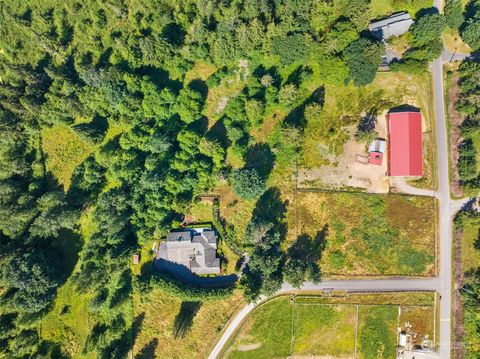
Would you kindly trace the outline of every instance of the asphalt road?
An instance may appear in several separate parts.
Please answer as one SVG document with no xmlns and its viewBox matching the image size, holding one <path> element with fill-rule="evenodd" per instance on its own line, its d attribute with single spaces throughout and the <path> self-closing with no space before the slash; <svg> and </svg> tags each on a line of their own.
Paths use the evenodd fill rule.
<svg viewBox="0 0 480 359">
<path fill-rule="evenodd" d="M 436 132 L 437 152 L 438 182 L 438 190 L 437 190 L 440 206 L 439 217 L 440 259 L 440 266 L 439 277 L 440 283 L 439 292 L 442 299 L 440 301 L 440 357 L 446 359 L 450 358 L 451 348 L 451 309 L 452 297 L 451 293 L 452 285 L 452 214 L 450 210 L 449 175 L 448 160 L 449 156 L 445 112 L 443 85 L 443 64 L 441 59 L 436 59 L 432 65 L 434 92 L 434 104 Z"/>
<path fill-rule="evenodd" d="M 445 112 L 443 80 L 443 61 L 450 61 L 451 55 L 445 51 L 443 56 L 433 62 L 432 67 L 434 94 L 434 103 L 436 134 L 438 178 L 438 187 L 434 194 L 430 191 L 421 191 L 422 193 L 401 181 L 400 185 L 405 192 L 420 195 L 434 195 L 439 201 L 439 228 L 438 232 L 440 245 L 439 262 L 439 277 L 424 279 L 394 278 L 379 280 L 334 280 L 324 281 L 318 284 L 305 283 L 300 290 L 307 291 L 319 291 L 331 289 L 355 292 L 413 291 L 429 290 L 438 291 L 441 297 L 440 303 L 440 327 L 439 356 L 443 359 L 449 359 L 451 355 L 451 322 L 452 290 L 452 223 L 453 217 L 470 199 L 463 199 L 454 201 L 450 199 L 449 177 L 449 153 Z M 258 302 L 244 307 L 228 324 L 221 338 L 209 356 L 209 359 L 217 358 L 230 337 L 241 323 L 262 299 Z M 295 290 L 286 282 L 278 293 L 286 293 Z M 442 8 L 442 0 L 434 0 L 434 6 L 440 9 Z M 466 58 L 467 54 L 461 54 L 462 59 Z"/>
<path fill-rule="evenodd" d="M 423 279 L 411 278 L 395 278 L 390 279 L 352 280 L 327 280 L 317 284 L 305 281 L 300 290 L 314 292 L 327 290 L 345 290 L 351 292 L 372 292 L 431 291 L 435 291 L 439 286 L 439 282 L 438 278 L 427 278 Z M 251 303 L 244 307 L 236 315 L 228 324 L 223 334 L 210 354 L 208 358 L 213 359 L 218 358 L 223 348 L 234 333 L 244 320 L 256 306 L 267 298 L 261 298 L 255 303 Z M 276 294 L 295 293 L 297 290 L 287 283 L 284 283 L 282 287 Z"/>
<path fill-rule="evenodd" d="M 436 124 L 437 157 L 438 177 L 438 187 L 435 192 L 418 190 L 400 181 L 403 192 L 419 195 L 433 195 L 439 199 L 439 216 L 440 270 L 438 277 L 425 279 L 403 278 L 394 278 L 378 280 L 329 280 L 316 284 L 307 282 L 302 286 L 301 291 L 319 291 L 332 289 L 356 292 L 415 291 L 438 291 L 441 297 L 440 304 L 440 358 L 445 359 L 450 358 L 451 348 L 451 331 L 452 275 L 451 271 L 452 265 L 452 219 L 456 212 L 466 203 L 468 199 L 454 201 L 450 200 L 448 160 L 449 156 L 446 125 L 443 85 L 442 60 L 438 59 L 432 64 L 434 92 L 434 105 Z M 222 336 L 210 354 L 209 359 L 217 358 L 230 337 L 242 322 L 255 307 L 260 302 L 266 298 L 262 298 L 256 303 L 245 306 L 228 324 Z M 288 283 L 284 284 L 278 293 L 285 293 L 295 291 Z"/>
</svg>

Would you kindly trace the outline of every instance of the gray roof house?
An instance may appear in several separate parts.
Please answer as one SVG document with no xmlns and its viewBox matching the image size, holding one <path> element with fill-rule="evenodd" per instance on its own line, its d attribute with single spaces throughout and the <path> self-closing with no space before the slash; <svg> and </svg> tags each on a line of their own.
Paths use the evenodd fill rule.
<svg viewBox="0 0 480 359">
<path fill-rule="evenodd" d="M 401 36 L 406 33 L 414 22 L 411 18 L 409 13 L 400 13 L 394 14 L 387 18 L 382 20 L 373 22 L 369 24 L 369 30 L 373 36 L 381 40 L 385 40 L 391 37 Z"/>
<path fill-rule="evenodd" d="M 165 242 L 161 244 L 157 253 L 157 259 L 161 259 L 185 266 L 193 273 L 198 274 L 216 274 L 220 273 L 220 259 L 216 257 L 217 245 L 218 238 L 214 230 L 201 228 L 187 229 L 180 231 L 173 231 L 168 234 Z"/>
</svg>

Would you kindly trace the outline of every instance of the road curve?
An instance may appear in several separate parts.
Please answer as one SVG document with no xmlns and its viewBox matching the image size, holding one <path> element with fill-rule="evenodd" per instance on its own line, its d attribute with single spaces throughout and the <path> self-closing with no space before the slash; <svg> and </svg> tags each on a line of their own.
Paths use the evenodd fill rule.
<svg viewBox="0 0 480 359">
<path fill-rule="evenodd" d="M 402 278 L 380 279 L 350 280 L 327 280 L 316 284 L 311 282 L 305 282 L 299 290 L 284 282 L 277 294 L 295 293 L 299 291 L 319 292 L 326 290 L 344 290 L 350 292 L 399 292 L 406 291 L 410 292 L 415 291 L 434 291 L 439 287 L 439 282 L 437 278 L 410 278 L 400 277 Z M 223 348 L 227 343 L 229 339 L 258 304 L 267 298 L 262 298 L 255 303 L 251 303 L 244 307 L 230 320 L 216 345 L 209 355 L 208 359 L 214 359 L 219 357 Z"/>
<path fill-rule="evenodd" d="M 437 290 L 442 298 L 440 302 L 440 331 L 439 350 L 440 358 L 447 359 L 451 358 L 451 316 L 452 294 L 452 234 L 453 228 L 452 221 L 454 216 L 470 199 L 463 199 L 454 201 L 450 199 L 449 179 L 449 152 L 445 111 L 443 80 L 443 61 L 447 61 L 448 54 L 444 52 L 443 56 L 433 62 L 432 67 L 434 94 L 434 102 L 437 154 L 438 180 L 438 187 L 434 194 L 439 201 L 439 225 L 440 253 L 439 257 L 440 269 L 439 276 L 435 278 L 423 279 L 404 278 L 376 280 L 338 280 L 324 281 L 318 284 L 304 283 L 301 290 L 306 291 L 319 291 L 332 289 L 356 292 L 412 291 Z M 259 302 L 246 305 L 228 324 L 222 336 L 210 354 L 208 358 L 213 359 L 217 358 L 230 337 L 242 322 L 255 307 Z M 431 191 L 419 193 L 412 187 L 400 181 L 400 186 L 404 186 L 405 192 L 420 195 L 433 195 Z M 278 293 L 286 293 L 296 291 L 286 282 Z M 434 0 L 434 5 L 440 12 L 443 7 L 443 0 Z"/>
<path fill-rule="evenodd" d="M 393 177 L 393 183 L 397 190 L 401 193 L 402 193 L 419 196 L 435 197 L 439 197 L 438 196 L 436 192 L 432 190 L 415 187 L 408 184 L 405 178 L 406 177 Z"/>
</svg>

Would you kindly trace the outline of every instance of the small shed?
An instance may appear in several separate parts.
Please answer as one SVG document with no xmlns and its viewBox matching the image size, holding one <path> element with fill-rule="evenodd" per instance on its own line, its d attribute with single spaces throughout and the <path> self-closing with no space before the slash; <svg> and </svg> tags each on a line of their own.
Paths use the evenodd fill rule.
<svg viewBox="0 0 480 359">
<path fill-rule="evenodd" d="M 368 150 L 369 154 L 369 164 L 381 166 L 383 160 L 383 156 L 386 150 L 386 141 L 382 139 L 376 139 L 370 143 Z"/>
<path fill-rule="evenodd" d="M 140 264 L 139 263 L 140 259 L 140 255 L 139 254 L 135 254 L 134 253 L 133 258 L 132 260 L 134 265 Z"/>
<path fill-rule="evenodd" d="M 375 152 L 370 152 L 369 155 L 369 164 L 381 166 L 382 165 L 383 157 L 383 153 Z"/>
</svg>

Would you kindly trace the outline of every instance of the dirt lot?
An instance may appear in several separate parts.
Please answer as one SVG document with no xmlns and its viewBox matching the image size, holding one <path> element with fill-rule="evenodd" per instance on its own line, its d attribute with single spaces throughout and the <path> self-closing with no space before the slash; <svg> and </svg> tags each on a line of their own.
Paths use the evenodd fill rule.
<svg viewBox="0 0 480 359">
<path fill-rule="evenodd" d="M 355 126 L 351 126 L 348 130 L 351 138 L 344 146 L 343 154 L 337 157 L 331 155 L 326 158 L 333 165 L 326 165 L 318 168 L 308 169 L 300 169 L 298 175 L 299 187 L 307 188 L 312 187 L 316 188 L 339 189 L 346 187 L 364 189 L 370 193 L 389 193 L 388 177 L 386 176 L 387 168 L 386 156 L 385 155 L 381 166 L 372 165 L 358 161 L 358 156 L 365 158 L 368 156 L 366 143 L 362 143 L 355 140 L 354 135 L 356 130 Z M 375 128 L 379 138 L 386 138 L 387 133 L 386 126 L 385 111 L 376 119 Z"/>
<path fill-rule="evenodd" d="M 331 164 L 316 168 L 308 169 L 299 169 L 298 176 L 298 184 L 299 188 L 313 188 L 338 190 L 347 189 L 359 189 L 369 193 L 389 193 L 392 185 L 387 175 L 387 157 L 385 153 L 381 166 L 373 165 L 366 163 L 368 156 L 368 151 L 366 143 L 356 141 L 354 136 L 356 129 L 355 125 L 348 128 L 350 136 L 350 140 L 344 145 L 342 154 L 338 156 L 330 155 L 325 149 L 324 159 Z M 431 157 L 430 153 L 431 149 L 429 133 L 432 129 L 427 120 L 422 115 L 422 128 L 424 140 L 424 177 L 411 183 L 410 185 L 424 187 L 421 182 L 427 182 L 431 175 L 430 164 Z M 377 117 L 375 125 L 375 130 L 378 134 L 378 138 L 387 138 L 386 116 L 387 110 Z M 319 152 L 322 148 L 319 144 Z"/>
</svg>

